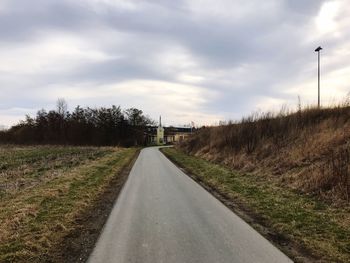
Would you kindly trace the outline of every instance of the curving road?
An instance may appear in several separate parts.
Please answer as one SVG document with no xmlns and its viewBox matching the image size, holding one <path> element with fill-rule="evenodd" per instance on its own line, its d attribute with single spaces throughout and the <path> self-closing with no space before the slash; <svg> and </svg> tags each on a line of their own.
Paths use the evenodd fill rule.
<svg viewBox="0 0 350 263">
<path fill-rule="evenodd" d="M 222 262 L 245 263 L 283 263 L 292 261 L 241 219 L 174 165 L 156 148 L 147 148 L 142 150 L 114 207 L 93 252 L 87 262 L 92 263 L 122 263 L 126 262 L 139 263 L 190 263 L 194 262 L 203 263 L 218 263 Z"/>
</svg>

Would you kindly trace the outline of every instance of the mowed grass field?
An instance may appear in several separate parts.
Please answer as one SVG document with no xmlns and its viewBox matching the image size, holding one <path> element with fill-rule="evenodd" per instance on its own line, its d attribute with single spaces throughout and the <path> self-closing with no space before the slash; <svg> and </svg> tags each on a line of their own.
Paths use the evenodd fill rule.
<svg viewBox="0 0 350 263">
<path fill-rule="evenodd" d="M 163 148 L 162 152 L 191 175 L 194 179 L 210 189 L 220 194 L 218 197 L 227 205 L 237 212 L 246 220 L 246 213 L 250 217 L 248 221 L 260 232 L 279 246 L 297 262 L 322 262 L 326 263 L 333 262 L 350 262 L 350 205 L 335 206 L 324 202 L 314 197 L 306 195 L 282 186 L 258 176 L 236 171 L 222 165 L 215 164 L 198 157 L 188 155 L 174 148 Z M 310 252 L 311 259 L 306 258 Z"/>
<path fill-rule="evenodd" d="M 63 243 L 66 235 L 76 228 L 75 218 L 93 207 L 92 205 L 106 189 L 111 181 L 118 177 L 122 169 L 129 164 L 137 152 L 135 148 L 130 149 L 106 147 L 74 147 L 52 146 L 30 146 L 26 147 L 10 146 L 0 146 L 0 262 L 40 262 L 50 257 L 49 253 L 58 245 Z"/>
</svg>

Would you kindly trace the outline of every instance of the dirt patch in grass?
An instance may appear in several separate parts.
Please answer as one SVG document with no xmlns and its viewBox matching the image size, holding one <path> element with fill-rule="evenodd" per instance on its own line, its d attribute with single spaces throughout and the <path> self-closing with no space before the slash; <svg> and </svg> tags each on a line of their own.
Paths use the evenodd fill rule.
<svg viewBox="0 0 350 263">
<path fill-rule="evenodd" d="M 236 172 L 226 167 L 212 163 L 197 157 L 187 155 L 173 148 L 163 148 L 162 152 L 189 175 L 257 230 L 296 262 L 350 262 L 350 227 L 349 223 L 350 213 L 350 207 L 335 207 L 316 198 L 277 185 L 273 182 L 257 176 Z"/>
</svg>

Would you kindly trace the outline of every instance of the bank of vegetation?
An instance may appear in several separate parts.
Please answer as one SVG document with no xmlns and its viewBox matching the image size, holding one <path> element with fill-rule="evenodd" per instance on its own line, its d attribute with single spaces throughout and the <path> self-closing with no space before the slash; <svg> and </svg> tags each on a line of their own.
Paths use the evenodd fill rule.
<svg viewBox="0 0 350 263">
<path fill-rule="evenodd" d="M 238 171 L 226 166 L 213 163 L 202 158 L 188 155 L 177 149 L 165 148 L 161 150 L 172 160 L 209 191 L 256 229 L 296 262 L 311 263 L 346 263 L 350 262 L 350 206 L 336 207 L 315 197 L 301 194 L 296 191 L 282 186 L 272 180 L 252 174 Z"/>
<path fill-rule="evenodd" d="M 254 114 L 237 122 L 232 122 L 222 126 L 203 128 L 188 140 L 180 145 L 180 149 L 185 152 L 214 162 L 223 164 L 238 170 L 248 172 L 255 172 L 257 176 L 262 176 L 277 182 L 283 185 L 307 194 L 316 195 L 335 203 L 349 202 L 350 196 L 350 106 L 345 104 L 337 107 L 327 108 L 309 108 L 301 109 L 295 112 L 290 112 L 283 110 L 279 113 L 266 113 Z"/>
<path fill-rule="evenodd" d="M 277 113 L 257 113 L 238 121 L 212 127 L 203 127 L 187 140 L 178 145 L 176 150 L 166 149 L 167 155 L 197 177 L 199 181 L 218 192 L 246 211 L 251 212 L 258 220 L 254 223 L 261 224 L 273 233 L 280 236 L 283 243 L 300 245 L 299 251 L 309 251 L 312 256 L 311 262 L 350 262 L 350 126 L 350 107 L 347 102 L 339 106 L 319 109 L 312 107 L 290 111 L 283 109 Z M 310 262 L 303 258 L 294 253 L 294 258 L 301 262 Z"/>
</svg>

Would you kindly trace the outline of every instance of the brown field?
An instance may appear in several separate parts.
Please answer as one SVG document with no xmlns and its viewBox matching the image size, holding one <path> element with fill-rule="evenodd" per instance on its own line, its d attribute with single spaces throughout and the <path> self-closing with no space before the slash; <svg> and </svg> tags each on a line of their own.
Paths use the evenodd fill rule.
<svg viewBox="0 0 350 263">
<path fill-rule="evenodd" d="M 30 262 L 55 261 L 51 254 L 58 247 L 62 247 L 67 236 L 80 226 L 76 221 L 78 217 L 87 212 L 105 191 L 112 180 L 117 180 L 122 169 L 132 160 L 137 150 L 133 148 L 129 149 L 106 147 L 74 147 L 52 146 L 30 146 L 26 147 L 8 146 L 0 146 L 0 262 Z"/>
</svg>

